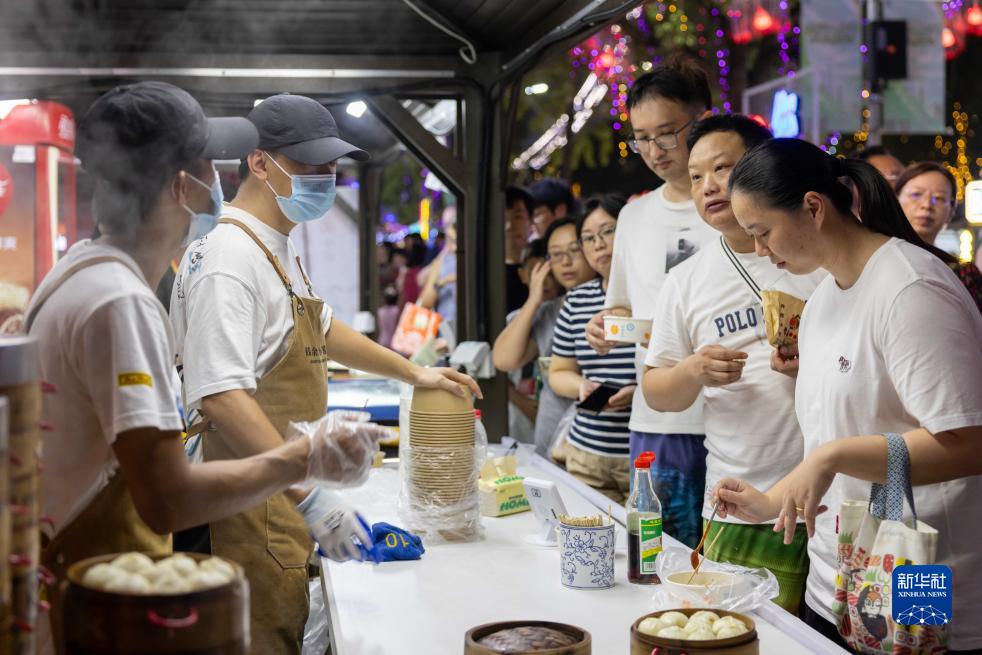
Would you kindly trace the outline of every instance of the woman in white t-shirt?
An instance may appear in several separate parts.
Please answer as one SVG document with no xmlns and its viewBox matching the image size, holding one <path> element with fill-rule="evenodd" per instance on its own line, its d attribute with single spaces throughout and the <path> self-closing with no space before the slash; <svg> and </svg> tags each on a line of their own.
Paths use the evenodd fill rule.
<svg viewBox="0 0 982 655">
<path fill-rule="evenodd" d="M 796 410 L 805 441 L 805 460 L 766 493 L 731 477 L 720 482 L 715 492 L 723 502 L 721 514 L 758 522 L 778 518 L 775 531 L 784 531 L 786 544 L 792 537 L 798 516 L 803 515 L 808 530 L 811 565 L 806 594 L 806 622 L 833 639 L 837 638 L 832 610 L 837 545 L 836 514 L 843 500 L 869 498 L 870 483 L 886 481 L 887 433 L 902 433 L 909 452 L 918 518 L 939 531 L 937 562 L 952 566 L 955 604 L 949 646 L 956 651 L 982 648 L 982 623 L 972 620 L 982 614 L 982 586 L 974 584 L 982 566 L 982 460 L 977 453 L 982 441 L 982 319 L 967 292 L 946 264 L 948 255 L 925 243 L 914 233 L 889 185 L 865 162 L 832 158 L 813 145 L 796 139 L 776 139 L 751 150 L 735 168 L 729 180 L 732 206 L 739 223 L 755 238 L 757 253 L 794 274 L 807 274 L 821 267 L 831 274 L 819 285 L 806 306 L 800 331 Z M 850 210 L 852 198 L 842 179 L 847 177 L 859 191 L 862 222 Z"/>
</svg>

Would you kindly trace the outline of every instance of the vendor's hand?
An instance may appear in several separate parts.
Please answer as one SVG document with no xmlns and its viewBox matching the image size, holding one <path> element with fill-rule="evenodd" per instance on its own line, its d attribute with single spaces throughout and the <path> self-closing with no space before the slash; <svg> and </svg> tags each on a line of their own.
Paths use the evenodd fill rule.
<svg viewBox="0 0 982 655">
<path fill-rule="evenodd" d="M 344 421 L 331 413 L 318 421 L 304 424 L 291 424 L 291 428 L 303 438 L 308 438 L 310 445 L 306 479 L 312 483 L 334 488 L 358 486 L 367 479 L 380 440 L 392 435 L 387 429 L 375 423 Z"/>
<path fill-rule="evenodd" d="M 605 409 L 607 411 L 618 411 L 632 407 L 634 393 L 637 387 L 636 383 L 626 386 L 621 389 L 610 398 Z"/>
<path fill-rule="evenodd" d="M 478 385 L 471 377 L 452 368 L 428 368 L 418 367 L 415 378 L 412 382 L 414 386 L 426 388 L 438 388 L 451 392 L 458 396 L 464 396 L 464 389 L 465 385 L 478 399 L 483 399 L 483 395 Z"/>
<path fill-rule="evenodd" d="M 773 370 L 793 378 L 797 377 L 799 367 L 798 346 L 797 344 L 789 346 L 782 346 L 773 350 L 770 359 L 770 365 Z"/>
<path fill-rule="evenodd" d="M 580 384 L 578 394 L 578 401 L 582 402 L 596 389 L 600 386 L 599 382 L 588 380 L 584 378 Z"/>
<path fill-rule="evenodd" d="M 711 387 L 720 387 L 738 381 L 741 377 L 748 355 L 744 352 L 730 350 L 718 345 L 709 345 L 701 348 L 683 361 L 683 365 L 693 379 L 702 386 Z"/>
<path fill-rule="evenodd" d="M 835 477 L 835 471 L 831 468 L 827 454 L 830 444 L 825 444 L 813 452 L 784 478 L 782 485 L 783 492 L 780 501 L 780 512 L 774 528 L 775 532 L 785 532 L 784 543 L 791 544 L 796 529 L 798 516 L 804 517 L 808 536 L 813 538 L 815 530 L 815 517 L 829 509 L 821 501 Z"/>
<path fill-rule="evenodd" d="M 534 266 L 530 276 L 528 301 L 535 306 L 541 305 L 544 299 L 544 289 L 546 280 L 552 275 L 551 261 L 542 261 Z"/>
<path fill-rule="evenodd" d="M 752 523 L 760 523 L 768 521 L 776 517 L 778 513 L 778 507 L 767 495 L 740 479 L 726 477 L 720 480 L 713 489 L 712 496 L 714 503 L 719 502 L 718 516 L 725 519 L 731 517 Z"/>
<path fill-rule="evenodd" d="M 314 540 L 318 543 L 321 554 L 334 561 L 343 562 L 348 560 L 363 561 L 363 552 L 359 547 L 359 543 L 367 550 L 371 550 L 373 543 L 370 533 L 366 531 L 355 511 L 343 506 L 339 506 L 310 526 Z"/>
<path fill-rule="evenodd" d="M 600 355 L 606 355 L 615 347 L 622 344 L 612 341 L 606 341 L 605 334 L 603 317 L 613 315 L 622 315 L 629 316 L 629 313 L 616 309 L 603 309 L 591 318 L 586 327 L 586 335 L 587 341 L 591 348 Z"/>
<path fill-rule="evenodd" d="M 322 556 L 339 562 L 351 559 L 363 560 L 363 551 L 359 548 L 359 544 L 370 552 L 373 543 L 371 535 L 359 519 L 359 515 L 343 503 L 342 498 L 338 493 L 315 487 L 297 507 L 304 519 L 313 539 L 318 543 Z"/>
</svg>

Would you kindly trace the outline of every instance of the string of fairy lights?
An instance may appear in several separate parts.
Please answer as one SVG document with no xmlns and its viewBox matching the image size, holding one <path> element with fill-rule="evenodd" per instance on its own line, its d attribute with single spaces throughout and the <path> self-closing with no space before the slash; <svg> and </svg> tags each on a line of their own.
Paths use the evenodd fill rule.
<svg viewBox="0 0 982 655">
<path fill-rule="evenodd" d="M 624 18 L 646 41 L 658 28 L 663 35 L 666 26 L 674 26 L 681 44 L 704 60 L 715 60 L 714 75 L 721 112 L 734 111 L 730 77 L 732 69 L 732 47 L 744 45 L 757 38 L 776 37 L 779 74 L 790 79 L 796 76 L 801 28 L 792 20 L 788 0 L 715 0 L 690 12 L 683 5 L 683 0 L 647 2 L 627 13 Z M 629 157 L 627 97 L 634 78 L 663 62 L 653 47 L 633 43 L 629 31 L 617 22 L 569 51 L 570 75 L 574 79 L 588 70 L 587 77 L 574 98 L 571 110 L 563 114 L 531 145 L 512 161 L 513 168 L 539 170 L 548 164 L 553 153 L 568 144 L 570 136 L 580 131 L 605 99 L 610 103 L 606 115 L 612 130 L 618 137 L 617 150 L 620 158 Z M 965 34 L 982 37 L 982 0 L 943 0 L 945 24 L 942 40 L 948 59 L 957 56 L 964 48 Z M 955 102 L 952 113 L 954 134 L 949 137 L 937 136 L 934 146 L 950 162 L 946 164 L 958 181 L 960 199 L 966 182 L 972 179 L 971 164 L 982 169 L 982 156 L 970 163 L 967 150 L 970 133 L 969 115 Z M 845 136 L 837 130 L 827 135 L 821 147 L 831 154 L 841 154 L 842 148 L 864 147 L 869 139 L 871 108 L 864 102 L 859 129 Z M 871 97 L 871 89 L 863 88 L 859 94 L 864 101 Z M 868 55 L 868 46 L 863 42 L 859 53 L 864 60 Z"/>
</svg>

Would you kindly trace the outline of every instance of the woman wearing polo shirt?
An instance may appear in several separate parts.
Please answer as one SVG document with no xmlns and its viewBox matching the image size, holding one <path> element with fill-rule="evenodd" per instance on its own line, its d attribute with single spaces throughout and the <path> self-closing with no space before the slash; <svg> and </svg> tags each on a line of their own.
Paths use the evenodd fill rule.
<svg viewBox="0 0 982 655">
<path fill-rule="evenodd" d="M 549 244 L 550 260 L 560 257 L 583 258 L 600 276 L 567 292 L 558 317 L 553 339 L 553 355 L 548 382 L 558 395 L 582 401 L 604 381 L 622 387 L 599 414 L 591 414 L 578 409 L 569 434 L 566 465 L 569 472 L 619 503 L 625 500 L 630 487 L 629 431 L 630 410 L 636 383 L 633 343 L 617 346 L 604 355 L 598 355 L 587 343 L 586 326 L 592 316 L 603 309 L 610 272 L 617 217 L 626 202 L 623 197 L 612 194 L 588 201 L 582 216 L 575 223 L 577 241 L 570 244 L 565 252 L 558 248 L 554 237 Z"/>
<path fill-rule="evenodd" d="M 739 224 L 755 238 L 758 253 L 794 274 L 807 274 L 821 267 L 830 273 L 810 298 L 803 315 L 799 344 L 800 358 L 796 389 L 796 411 L 805 441 L 805 461 L 765 493 L 731 477 L 720 482 L 715 491 L 723 502 L 720 513 L 755 522 L 778 518 L 775 530 L 784 531 L 786 544 L 792 538 L 798 515 L 803 513 L 809 536 L 810 571 L 806 591 L 806 622 L 835 639 L 832 605 L 837 551 L 836 514 L 843 500 L 868 498 L 871 482 L 885 482 L 888 432 L 902 434 L 908 448 L 918 518 L 939 531 L 937 561 L 954 569 L 954 613 L 949 642 L 952 651 L 982 649 L 982 587 L 975 583 L 982 564 L 982 460 L 977 453 L 982 440 L 982 320 L 967 292 L 936 251 L 915 233 L 888 184 L 866 163 L 832 158 L 813 145 L 794 139 L 776 139 L 752 149 L 735 168 L 729 180 L 732 206 Z M 841 178 L 848 177 L 861 195 L 862 223 L 850 211 L 852 198 Z"/>
</svg>

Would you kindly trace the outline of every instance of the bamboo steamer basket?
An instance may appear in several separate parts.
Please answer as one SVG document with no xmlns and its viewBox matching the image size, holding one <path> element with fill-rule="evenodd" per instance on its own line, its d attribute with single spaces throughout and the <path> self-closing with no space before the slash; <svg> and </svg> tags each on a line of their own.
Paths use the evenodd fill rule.
<svg viewBox="0 0 982 655">
<path fill-rule="evenodd" d="M 5 396 L 9 404 L 9 433 L 8 482 L 6 500 L 10 521 L 9 560 L 10 592 L 10 615 L 7 624 L 0 626 L 0 651 L 22 655 L 33 655 L 38 614 L 38 564 L 40 557 L 40 430 L 41 412 L 40 353 L 37 339 L 25 336 L 0 337 L 0 396 Z"/>
<path fill-rule="evenodd" d="M 654 648 L 659 648 L 659 655 L 759 655 L 759 642 L 754 621 L 746 615 L 728 611 L 708 608 L 688 608 L 655 612 L 640 617 L 631 625 L 631 655 L 651 655 Z M 731 616 L 744 622 L 750 631 L 738 636 L 724 639 L 704 640 L 682 640 L 656 637 L 640 633 L 637 628 L 641 621 L 649 617 L 659 617 L 669 611 L 677 611 L 689 617 L 704 609 L 714 612 L 721 617 Z"/>
<path fill-rule="evenodd" d="M 538 650 L 510 650 L 509 655 L 592 655 L 592 638 L 589 632 L 572 625 L 546 621 L 508 621 L 484 624 L 468 630 L 465 636 L 464 655 L 501 655 L 500 651 L 493 650 L 478 643 L 479 639 L 502 630 L 523 627 L 541 627 L 548 628 L 571 635 L 579 640 L 571 646 Z M 651 655 L 649 650 L 645 655 Z"/>
<path fill-rule="evenodd" d="M 68 655 L 133 655 L 137 654 L 158 655 L 246 655 L 250 652 L 249 611 L 249 588 L 242 567 L 225 559 L 235 569 L 236 575 L 232 581 L 220 587 L 182 594 L 168 595 L 130 595 L 97 590 L 82 585 L 81 580 L 88 569 L 97 564 L 110 562 L 120 554 L 111 554 L 85 559 L 69 567 L 66 580 L 62 582 L 63 606 L 63 652 Z M 193 553 L 183 553 L 201 562 L 208 556 Z M 167 556 L 153 556 L 153 560 L 161 560 Z"/>
</svg>

